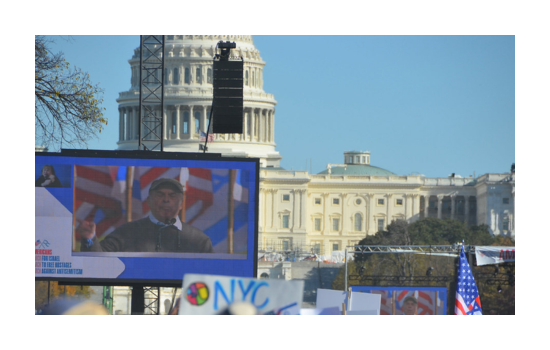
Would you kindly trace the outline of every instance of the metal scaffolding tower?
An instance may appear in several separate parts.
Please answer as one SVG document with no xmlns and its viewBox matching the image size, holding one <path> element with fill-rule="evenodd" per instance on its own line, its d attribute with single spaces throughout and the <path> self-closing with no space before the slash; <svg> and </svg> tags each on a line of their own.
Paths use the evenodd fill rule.
<svg viewBox="0 0 550 350">
<path fill-rule="evenodd" d="M 149 314 L 160 315 L 160 287 L 143 287 L 144 291 L 144 313 Z"/>
<path fill-rule="evenodd" d="M 164 91 L 164 58 L 165 36 L 161 35 L 140 35 L 140 76 L 139 127 L 139 141 L 138 148 L 141 150 L 157 150 L 163 151 L 163 137 Z"/>
</svg>

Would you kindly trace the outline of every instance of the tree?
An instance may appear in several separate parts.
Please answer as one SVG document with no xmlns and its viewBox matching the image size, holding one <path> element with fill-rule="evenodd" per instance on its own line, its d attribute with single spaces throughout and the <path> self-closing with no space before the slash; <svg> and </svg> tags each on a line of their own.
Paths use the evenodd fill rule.
<svg viewBox="0 0 550 350">
<path fill-rule="evenodd" d="M 493 237 L 487 225 L 469 226 L 457 220 L 445 219 L 426 218 L 410 224 L 403 220 L 392 221 L 387 227 L 385 231 L 380 231 L 371 236 L 367 235 L 358 245 L 450 245 L 463 241 L 467 245 L 482 245 L 513 246 L 515 242 L 508 237 L 499 236 Z M 415 286 L 414 277 L 425 274 L 429 267 L 433 268 L 431 272 L 433 276 L 449 276 L 456 277 L 456 268 L 457 258 L 450 258 L 446 256 L 429 255 L 419 255 L 407 253 L 377 253 L 375 254 L 355 254 L 354 262 L 348 264 L 348 275 L 359 275 L 370 276 L 368 282 L 369 286 Z M 514 306 L 515 289 L 513 283 L 503 284 L 499 293 L 493 277 L 487 278 L 487 272 L 494 271 L 494 266 L 479 266 L 471 265 L 474 275 L 479 277 L 476 281 L 482 302 L 483 314 L 514 314 L 515 310 Z M 453 278 L 450 282 L 445 283 L 448 292 L 447 297 L 448 302 L 447 309 L 448 314 L 454 314 L 454 296 L 456 292 L 456 282 Z M 332 285 L 332 289 L 341 290 L 345 287 L 344 270 L 342 267 Z M 405 282 L 400 284 L 393 281 L 384 280 L 376 276 L 398 276 L 410 278 Z M 506 271 L 509 278 L 513 279 L 515 275 L 515 268 L 509 266 Z M 361 285 L 365 283 L 359 280 L 350 280 L 348 285 Z M 422 283 L 426 286 L 437 286 L 436 282 L 431 281 Z"/>
<path fill-rule="evenodd" d="M 41 309 L 53 300 L 64 297 L 65 298 L 84 298 L 89 299 L 94 292 L 89 286 L 59 285 L 57 281 L 35 281 L 35 309 L 37 310 Z"/>
<path fill-rule="evenodd" d="M 97 133 L 101 132 L 108 120 L 102 115 L 105 109 L 101 107 L 103 100 L 103 90 L 97 85 L 93 85 L 88 74 L 75 67 L 70 68 L 70 64 L 65 59 L 62 53 L 52 54 L 48 45 L 53 42 L 42 36 L 35 36 L 35 142 L 42 146 L 58 145 L 60 149 L 64 143 L 74 146 L 86 146 L 90 139 L 97 137 Z"/>
</svg>

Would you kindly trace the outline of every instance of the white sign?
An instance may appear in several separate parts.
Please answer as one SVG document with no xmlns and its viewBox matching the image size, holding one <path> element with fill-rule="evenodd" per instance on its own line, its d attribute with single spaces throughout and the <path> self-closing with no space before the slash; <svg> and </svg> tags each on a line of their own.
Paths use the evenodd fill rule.
<svg viewBox="0 0 550 350">
<path fill-rule="evenodd" d="M 496 264 L 507 262 L 515 262 L 515 247 L 509 247 L 487 246 L 476 246 L 475 249 L 477 266 L 483 265 Z"/>
<path fill-rule="evenodd" d="M 292 281 L 235 277 L 210 275 L 186 274 L 183 279 L 182 292 L 182 298 L 179 311 L 179 315 L 212 315 L 224 312 L 232 302 L 248 302 L 255 306 L 260 314 L 298 314 L 301 307 L 304 285 L 304 281 Z"/>
<path fill-rule="evenodd" d="M 377 294 L 354 292 L 351 293 L 351 297 L 348 301 L 348 292 L 342 291 L 322 289 L 317 289 L 316 307 L 320 309 L 335 307 L 339 308 L 340 313 L 342 313 L 342 305 L 344 302 L 347 311 L 367 311 L 365 310 L 374 311 L 378 316 L 380 312 L 381 296 Z"/>
</svg>

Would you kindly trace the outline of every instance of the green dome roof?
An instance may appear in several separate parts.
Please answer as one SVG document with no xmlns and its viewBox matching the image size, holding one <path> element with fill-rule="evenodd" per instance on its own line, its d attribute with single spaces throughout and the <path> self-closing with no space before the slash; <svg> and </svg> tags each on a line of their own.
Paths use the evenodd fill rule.
<svg viewBox="0 0 550 350">
<path fill-rule="evenodd" d="M 335 166 L 331 167 L 331 175 L 375 175 L 380 176 L 397 175 L 390 171 L 377 167 L 365 164 L 349 164 L 345 167 L 341 166 Z M 328 174 L 328 170 L 325 170 L 317 174 L 324 175 Z"/>
</svg>

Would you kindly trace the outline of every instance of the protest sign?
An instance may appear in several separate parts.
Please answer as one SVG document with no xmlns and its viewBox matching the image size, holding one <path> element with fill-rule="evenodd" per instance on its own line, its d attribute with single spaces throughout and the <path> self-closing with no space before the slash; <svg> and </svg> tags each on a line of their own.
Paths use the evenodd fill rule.
<svg viewBox="0 0 550 350">
<path fill-rule="evenodd" d="M 304 285 L 304 281 L 292 281 L 235 277 L 211 275 L 186 274 L 183 280 L 182 291 L 183 291 L 179 314 L 184 315 L 209 315 L 223 313 L 232 302 L 248 302 L 257 308 L 259 314 L 298 314 L 301 307 Z"/>
<path fill-rule="evenodd" d="M 355 311 L 374 310 L 378 315 L 380 311 L 380 295 L 364 293 L 349 292 L 333 290 L 317 289 L 317 294 L 316 307 L 320 309 L 332 307 L 338 307 L 340 312 L 342 312 L 342 304 L 345 304 L 346 311 Z M 350 296 L 348 299 L 348 293 Z"/>
</svg>

